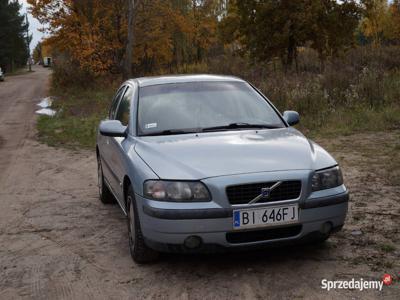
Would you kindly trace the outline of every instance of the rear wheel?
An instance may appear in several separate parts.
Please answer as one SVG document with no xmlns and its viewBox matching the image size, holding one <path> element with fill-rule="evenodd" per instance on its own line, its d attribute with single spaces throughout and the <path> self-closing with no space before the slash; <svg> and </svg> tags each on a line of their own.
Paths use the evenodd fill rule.
<svg viewBox="0 0 400 300">
<path fill-rule="evenodd" d="M 112 194 L 106 185 L 104 181 L 103 171 L 101 161 L 99 154 L 97 157 L 98 171 L 98 179 L 99 197 L 100 199 L 103 204 L 108 204 L 115 203 L 115 200 Z"/>
<path fill-rule="evenodd" d="M 148 263 L 154 261 L 159 257 L 159 253 L 152 249 L 146 246 L 143 235 L 141 231 L 140 221 L 138 217 L 137 208 L 135 200 L 134 193 L 131 186 L 129 186 L 127 196 L 127 214 L 129 243 L 129 247 L 131 256 L 134 261 L 141 264 Z"/>
</svg>

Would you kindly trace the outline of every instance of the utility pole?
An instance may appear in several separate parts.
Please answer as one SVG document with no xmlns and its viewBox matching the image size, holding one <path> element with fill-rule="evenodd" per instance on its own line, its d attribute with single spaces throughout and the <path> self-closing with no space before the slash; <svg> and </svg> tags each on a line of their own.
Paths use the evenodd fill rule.
<svg viewBox="0 0 400 300">
<path fill-rule="evenodd" d="M 29 24 L 27 14 L 25 14 L 26 24 L 26 42 L 27 46 L 28 60 L 29 72 L 33 71 L 32 70 L 32 65 L 31 67 L 32 62 L 30 50 L 30 46 L 31 38 L 29 35 Z"/>
</svg>

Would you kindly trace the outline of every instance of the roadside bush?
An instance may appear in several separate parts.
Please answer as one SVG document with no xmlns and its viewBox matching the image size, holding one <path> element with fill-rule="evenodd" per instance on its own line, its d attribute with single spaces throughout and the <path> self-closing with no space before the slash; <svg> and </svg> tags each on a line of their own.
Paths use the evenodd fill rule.
<svg viewBox="0 0 400 300">
<path fill-rule="evenodd" d="M 67 60 L 64 56 L 60 55 L 56 55 L 54 59 L 55 62 L 52 68 L 53 69 L 52 84 L 52 88 L 59 87 L 67 87 L 69 86 L 80 87 L 84 86 L 92 81 L 92 76 L 85 72 L 80 69 L 71 62 Z"/>
<path fill-rule="evenodd" d="M 78 67 L 77 63 L 63 55 L 56 54 L 54 58 L 53 72 L 52 81 L 52 88 L 65 90 L 66 88 L 70 88 L 73 90 L 77 88 L 81 88 L 83 90 L 87 89 L 91 89 L 95 90 L 99 87 L 108 87 L 117 85 L 121 84 L 121 75 L 111 74 L 111 73 L 106 76 L 96 76 L 92 73 Z"/>
</svg>

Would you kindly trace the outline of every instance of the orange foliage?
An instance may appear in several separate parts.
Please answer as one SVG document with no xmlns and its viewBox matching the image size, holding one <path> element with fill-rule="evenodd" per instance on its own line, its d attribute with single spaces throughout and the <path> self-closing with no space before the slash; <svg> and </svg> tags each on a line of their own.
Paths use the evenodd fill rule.
<svg viewBox="0 0 400 300">
<path fill-rule="evenodd" d="M 127 31 L 127 5 L 126 0 L 82 0 L 78 1 L 68 0 L 28 0 L 33 15 L 42 23 L 47 25 L 47 30 L 50 35 L 49 41 L 55 49 L 65 54 L 82 69 L 97 75 L 112 72 L 119 72 L 125 51 L 125 47 Z M 133 62 L 139 72 L 149 73 L 159 69 L 177 66 L 181 64 L 201 61 L 214 42 L 217 28 L 217 18 L 215 14 L 215 1 L 165 0 L 138 0 L 135 9 Z"/>
</svg>

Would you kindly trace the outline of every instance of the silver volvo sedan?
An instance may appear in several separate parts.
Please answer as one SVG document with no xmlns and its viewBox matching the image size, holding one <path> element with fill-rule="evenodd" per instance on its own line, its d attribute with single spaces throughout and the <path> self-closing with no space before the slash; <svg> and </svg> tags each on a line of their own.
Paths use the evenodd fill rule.
<svg viewBox="0 0 400 300">
<path fill-rule="evenodd" d="M 159 252 L 204 252 L 233 249 L 248 249 L 307 241 L 322 242 L 343 226 L 348 207 L 348 192 L 343 182 L 341 171 L 336 161 L 321 147 L 307 138 L 292 126 L 299 122 L 299 114 L 293 111 L 285 111 L 282 115 L 263 94 L 249 83 L 236 77 L 204 75 L 148 77 L 128 80 L 119 88 L 111 105 L 108 118 L 100 123 L 97 141 L 98 180 L 101 202 L 106 203 L 117 201 L 127 217 L 130 254 L 137 263 L 149 262 L 157 258 Z"/>
</svg>

